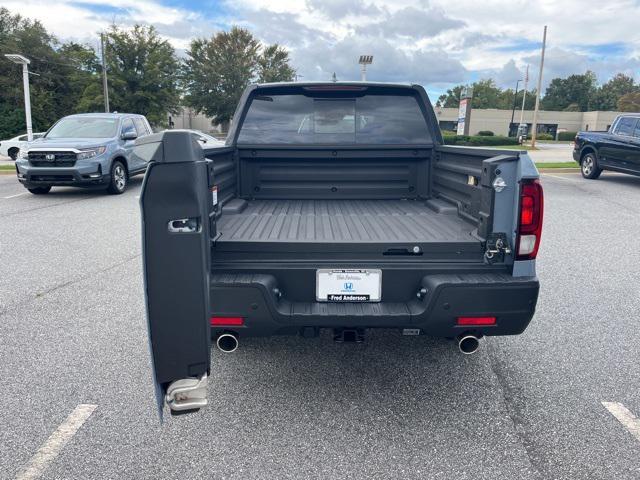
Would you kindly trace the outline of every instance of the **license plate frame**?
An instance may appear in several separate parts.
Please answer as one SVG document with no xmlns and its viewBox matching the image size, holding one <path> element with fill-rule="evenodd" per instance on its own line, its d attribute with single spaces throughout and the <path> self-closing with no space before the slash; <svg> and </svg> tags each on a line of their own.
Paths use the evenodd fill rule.
<svg viewBox="0 0 640 480">
<path fill-rule="evenodd" d="M 373 303 L 381 301 L 382 283 L 382 269 L 343 269 L 335 268 L 333 269 L 320 269 L 316 270 L 316 299 L 319 302 L 336 303 Z"/>
</svg>

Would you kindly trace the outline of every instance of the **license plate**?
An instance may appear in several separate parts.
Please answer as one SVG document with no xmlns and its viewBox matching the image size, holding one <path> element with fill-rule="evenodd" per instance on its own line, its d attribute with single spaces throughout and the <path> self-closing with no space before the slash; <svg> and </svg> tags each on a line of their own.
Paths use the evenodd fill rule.
<svg viewBox="0 0 640 480">
<path fill-rule="evenodd" d="M 343 269 L 318 269 L 316 276 L 316 295 L 317 301 L 332 302 L 377 302 L 381 301 L 381 290 L 382 274 L 381 270 L 375 269 L 371 270 Z"/>
</svg>

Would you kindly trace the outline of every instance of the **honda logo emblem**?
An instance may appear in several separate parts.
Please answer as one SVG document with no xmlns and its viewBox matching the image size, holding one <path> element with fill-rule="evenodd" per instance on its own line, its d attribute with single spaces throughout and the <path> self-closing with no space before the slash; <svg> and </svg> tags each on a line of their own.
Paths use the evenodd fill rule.
<svg viewBox="0 0 640 480">
<path fill-rule="evenodd" d="M 55 154 L 46 154 L 45 157 L 46 160 L 49 161 L 55 161 Z"/>
</svg>

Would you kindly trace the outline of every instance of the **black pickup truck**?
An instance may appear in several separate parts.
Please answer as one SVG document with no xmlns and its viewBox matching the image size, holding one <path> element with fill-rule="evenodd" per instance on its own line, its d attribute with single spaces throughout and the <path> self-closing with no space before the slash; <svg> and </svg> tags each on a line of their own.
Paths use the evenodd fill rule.
<svg viewBox="0 0 640 480">
<path fill-rule="evenodd" d="M 589 179 L 597 179 L 604 170 L 609 170 L 636 175 L 640 175 L 640 114 L 627 114 L 618 116 L 607 132 L 586 131 L 579 132 L 575 138 L 573 156 L 574 160 L 580 164 L 583 177 Z"/>
<path fill-rule="evenodd" d="M 338 342 L 363 341 L 368 328 L 389 328 L 406 335 L 425 335 L 456 339 L 462 353 L 474 353 L 482 336 L 521 334 L 533 317 L 539 289 L 535 266 L 542 228 L 543 198 L 538 172 L 526 152 L 444 146 L 433 109 L 422 86 L 341 82 L 267 84 L 248 87 L 240 100 L 225 147 L 203 148 L 189 132 L 165 132 L 137 140 L 136 153 L 150 161 L 140 201 L 142 208 L 145 288 L 150 340 L 160 411 L 165 401 L 173 413 L 198 409 L 206 404 L 206 381 L 210 366 L 210 347 L 214 341 L 222 351 L 234 351 L 243 337 L 279 335 L 315 336 L 327 328 Z"/>
</svg>

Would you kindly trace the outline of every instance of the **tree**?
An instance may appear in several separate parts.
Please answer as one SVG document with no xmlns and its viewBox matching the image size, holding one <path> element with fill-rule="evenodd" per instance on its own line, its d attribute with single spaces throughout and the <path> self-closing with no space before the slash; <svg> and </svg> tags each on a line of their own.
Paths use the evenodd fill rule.
<svg viewBox="0 0 640 480">
<path fill-rule="evenodd" d="M 500 108 L 500 101 L 501 89 L 497 87 L 494 80 L 490 79 L 484 79 L 473 83 L 473 97 L 472 104 L 473 108 L 485 109 L 490 108 Z M 506 106 L 505 108 L 510 108 L 510 106 Z"/>
<path fill-rule="evenodd" d="M 640 91 L 635 91 L 637 92 L 628 93 L 624 95 L 619 98 L 617 103 L 617 107 L 619 111 L 628 112 L 640 112 Z"/>
<path fill-rule="evenodd" d="M 509 89 L 503 90 L 491 79 L 484 79 L 473 84 L 473 97 L 472 104 L 473 108 L 487 108 L 511 110 L 513 107 L 515 90 Z M 463 85 L 458 85 L 449 90 L 438 98 L 436 105 L 445 108 L 458 108 L 461 93 L 465 86 Z M 528 91 L 525 101 L 525 109 L 533 109 L 535 101 L 535 91 Z M 522 102 L 523 90 L 519 90 L 516 100 L 516 109 L 521 108 Z"/>
<path fill-rule="evenodd" d="M 295 70 L 289 64 L 289 54 L 286 49 L 275 44 L 264 48 L 263 52 L 258 59 L 258 78 L 260 83 L 287 81 L 292 81 L 295 76 Z"/>
<path fill-rule="evenodd" d="M 42 24 L 10 13 L 6 8 L 0 8 L 0 138 L 6 138 L 26 131 L 24 111 L 24 102 L 21 67 L 6 60 L 3 55 L 9 53 L 19 53 L 30 59 L 30 92 L 32 111 L 32 120 L 34 131 L 43 131 L 59 118 L 65 115 L 74 113 L 77 101 L 86 87 L 92 80 L 90 60 L 95 54 L 92 49 L 76 44 L 68 44 L 60 45 L 57 39 L 46 31 Z"/>
<path fill-rule="evenodd" d="M 441 95 L 438 99 L 436 105 L 440 107 L 447 108 L 458 108 L 459 106 L 460 97 L 465 86 L 463 85 L 458 85 L 450 89 L 448 89 L 446 94 Z"/>
<path fill-rule="evenodd" d="M 553 78 L 548 87 L 542 100 L 542 108 L 546 110 L 573 111 L 586 111 L 592 108 L 597 90 L 597 80 L 595 74 L 588 70 L 585 74 L 578 75 L 578 74 L 571 75 L 565 79 L 559 78 Z"/>
<path fill-rule="evenodd" d="M 186 104 L 212 118 L 215 124 L 222 124 L 224 129 L 232 117 L 237 104 L 244 89 L 254 81 L 272 81 L 291 80 L 296 73 L 289 64 L 288 53 L 278 45 L 264 46 L 247 30 L 234 26 L 230 31 L 217 33 L 210 39 L 195 39 L 191 43 L 184 66 L 182 76 L 186 92 L 185 99 Z"/>
<path fill-rule="evenodd" d="M 137 25 L 129 30 L 122 30 L 114 25 L 105 36 L 105 53 L 109 82 L 109 97 L 111 111 L 125 111 L 145 115 L 153 125 L 165 125 L 167 121 L 167 113 L 177 111 L 180 103 L 177 74 L 180 64 L 169 41 L 161 39 L 154 27 Z M 91 107 L 97 109 L 103 100 L 99 87 L 94 84 L 85 90 L 80 103 L 81 107 L 87 109 Z"/>
<path fill-rule="evenodd" d="M 619 99 L 626 94 L 640 91 L 640 87 L 636 85 L 633 78 L 622 73 L 618 73 L 599 88 L 596 94 L 593 107 L 594 110 L 615 110 Z"/>
</svg>

